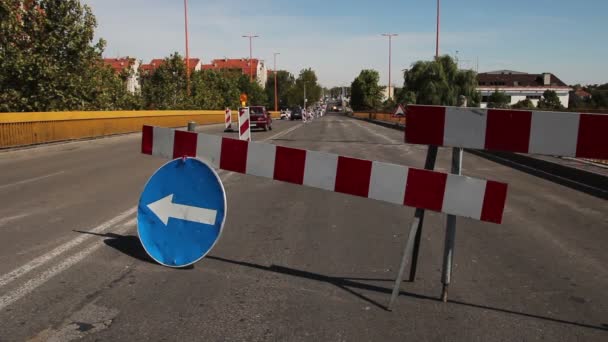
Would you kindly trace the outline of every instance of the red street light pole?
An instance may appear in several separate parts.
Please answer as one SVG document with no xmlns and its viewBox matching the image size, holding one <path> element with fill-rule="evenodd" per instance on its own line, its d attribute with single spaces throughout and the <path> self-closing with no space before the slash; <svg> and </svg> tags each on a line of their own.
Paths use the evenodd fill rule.
<svg viewBox="0 0 608 342">
<path fill-rule="evenodd" d="M 387 98 L 390 99 L 391 97 L 391 65 L 392 45 L 392 37 L 397 36 L 399 35 L 397 34 L 390 33 L 386 33 L 381 35 L 389 38 L 389 62 L 388 81 L 388 85 Z"/>
<path fill-rule="evenodd" d="M 186 55 L 186 65 L 187 87 L 187 95 L 190 96 L 190 68 L 189 61 L 190 63 L 189 56 L 189 45 L 188 24 L 188 13 L 187 0 L 184 0 L 184 6 L 185 28 L 185 33 Z"/>
<path fill-rule="evenodd" d="M 257 35 L 244 35 L 241 37 L 245 38 L 249 38 L 250 60 L 249 58 L 250 70 L 250 81 L 253 82 L 253 75 L 252 52 L 252 39 L 255 38 L 260 37 Z"/>
<path fill-rule="evenodd" d="M 274 110 L 275 112 L 278 111 L 278 103 L 277 78 L 277 77 L 276 56 L 280 54 L 281 53 L 276 53 L 272 54 L 274 55 L 274 105 L 275 103 Z"/>
</svg>

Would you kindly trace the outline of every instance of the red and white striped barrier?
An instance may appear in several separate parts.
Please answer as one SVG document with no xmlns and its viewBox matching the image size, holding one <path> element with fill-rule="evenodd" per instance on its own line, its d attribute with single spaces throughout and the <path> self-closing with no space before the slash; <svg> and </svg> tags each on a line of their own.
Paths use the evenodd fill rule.
<svg viewBox="0 0 608 342">
<path fill-rule="evenodd" d="M 332 154 L 285 147 L 264 143 L 245 141 L 205 134 L 148 126 L 143 126 L 142 153 L 169 158 L 177 158 L 185 156 L 198 157 L 216 168 L 302 185 L 414 207 L 496 223 L 501 223 L 506 199 L 507 185 L 503 183 L 379 162 L 340 156 Z"/>
<path fill-rule="evenodd" d="M 501 151 L 585 158 L 608 159 L 608 114 L 588 114 L 576 113 L 508 110 L 411 105 L 407 108 L 407 121 L 405 139 L 406 143 L 468 148 L 495 151 Z"/>
<path fill-rule="evenodd" d="M 249 109 L 250 108 L 246 107 L 244 108 L 240 108 L 239 111 L 239 138 L 240 140 L 251 141 L 250 118 L 250 114 Z"/>
<path fill-rule="evenodd" d="M 232 114 L 230 109 L 228 108 L 226 108 L 225 113 L 225 131 L 232 131 Z"/>
</svg>

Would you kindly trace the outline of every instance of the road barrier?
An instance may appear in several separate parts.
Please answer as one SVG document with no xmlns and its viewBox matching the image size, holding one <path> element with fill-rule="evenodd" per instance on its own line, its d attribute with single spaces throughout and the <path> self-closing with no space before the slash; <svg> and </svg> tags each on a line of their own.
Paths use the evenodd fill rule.
<svg viewBox="0 0 608 342">
<path fill-rule="evenodd" d="M 251 140 L 251 135 L 250 110 L 248 106 L 244 108 L 240 108 L 239 111 L 238 123 L 239 125 L 239 139 L 249 141 Z"/>
<path fill-rule="evenodd" d="M 460 157 L 453 163 L 452 174 L 433 171 L 437 151 L 436 147 L 429 148 L 425 170 L 392 164 L 346 157 L 327 153 L 310 151 L 199 133 L 195 133 L 151 126 L 143 126 L 141 153 L 169 158 L 192 157 L 200 158 L 216 168 L 357 196 L 363 197 L 416 208 L 416 212 L 409 234 L 389 304 L 389 309 L 399 293 L 404 270 L 409 258 L 417 255 L 425 209 L 448 214 L 448 233 L 446 243 L 446 253 L 449 257 L 444 259 L 444 272 L 442 276 L 445 300 L 451 272 L 456 216 L 467 217 L 488 222 L 501 223 L 506 202 L 507 184 L 473 178 L 460 175 Z M 415 257 L 412 266 L 412 271 L 415 275 Z"/>
<path fill-rule="evenodd" d="M 608 158 L 608 139 L 604 136 L 608 129 L 608 115 L 600 114 L 584 114 L 564 112 L 548 112 L 435 106 L 409 105 L 407 109 L 407 122 L 404 139 L 406 143 L 429 145 L 425 169 L 434 169 L 438 146 L 453 146 L 452 173 L 459 173 L 461 169 L 462 148 L 484 151 L 498 151 L 584 158 L 595 158 L 604 159 Z M 455 219 L 448 216 L 442 277 L 443 287 L 442 300 L 447 301 L 447 289 L 450 282 L 455 236 Z M 410 237 L 416 229 L 415 241 L 411 243 L 413 247 L 410 280 L 414 281 L 424 211 L 417 211 L 414 220 L 416 226 L 410 230 Z M 391 303 L 401 282 L 401 272 L 396 282 Z M 404 252 L 404 258 L 400 270 L 402 270 L 407 259 Z M 408 237 L 408 248 L 411 245 Z"/>
<path fill-rule="evenodd" d="M 575 113 L 468 108 L 410 105 L 407 111 L 407 122 L 405 138 L 406 143 L 429 145 L 457 147 L 491 151 L 513 152 L 583 158 L 608 159 L 608 139 L 605 135 L 608 131 L 608 114 L 584 114 Z"/>
<path fill-rule="evenodd" d="M 232 126 L 232 112 L 230 108 L 226 108 L 225 113 L 225 132 L 231 132 L 233 131 Z"/>
<path fill-rule="evenodd" d="M 202 125 L 207 124 L 217 124 L 224 123 L 225 112 L 221 110 L 184 110 L 176 111 L 170 110 L 168 111 L 122 111 L 56 112 L 8 113 L 0 113 L 0 148 L 14 147 L 78 139 L 100 137 L 141 131 L 141 127 L 145 124 L 151 124 L 169 127 L 185 127 L 190 120 Z M 279 117 L 279 112 L 271 112 L 273 118 Z M 232 119 L 236 121 L 236 112 Z"/>
<path fill-rule="evenodd" d="M 502 183 L 378 162 L 347 157 L 332 154 L 278 146 L 271 144 L 245 141 L 200 133 L 194 133 L 158 127 L 144 126 L 142 138 L 142 153 L 171 159 L 186 156 L 200 158 L 216 168 L 288 182 L 413 207 L 452 214 L 488 222 L 501 223 L 506 199 L 507 185 Z"/>
</svg>

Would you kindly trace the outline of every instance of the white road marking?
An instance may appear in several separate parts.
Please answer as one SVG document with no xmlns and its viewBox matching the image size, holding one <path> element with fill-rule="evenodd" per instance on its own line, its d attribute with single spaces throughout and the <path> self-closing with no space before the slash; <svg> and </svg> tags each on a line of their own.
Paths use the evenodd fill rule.
<svg viewBox="0 0 608 342">
<path fill-rule="evenodd" d="M 369 133 L 383 140 L 387 143 L 392 144 L 398 143 L 398 142 L 384 135 L 377 132 L 370 127 L 366 125 L 362 124 L 357 120 L 353 120 L 349 122 L 353 122 L 356 125 L 365 130 Z"/>
<path fill-rule="evenodd" d="M 26 282 L 25 284 L 1 297 L 0 298 L 0 311 L 27 295 L 40 286 L 44 284 L 52 278 L 62 272 L 68 269 L 81 261 L 102 246 L 102 238 L 95 242 L 95 243 L 83 250 L 69 257 L 60 263 L 54 266 L 42 273 Z M 113 232 L 119 234 L 124 233 L 132 227 L 136 223 L 136 219 L 132 219 L 120 228 Z M 86 235 L 90 237 L 94 235 Z"/>
<path fill-rule="evenodd" d="M 0 227 L 1 227 L 13 221 L 21 218 L 26 217 L 30 215 L 29 213 L 24 213 L 26 214 L 20 214 L 12 216 L 4 217 L 5 218 L 0 218 Z"/>
<path fill-rule="evenodd" d="M 26 264 L 0 277 L 0 288 L 8 284 L 29 272 L 52 260 L 60 255 L 81 244 L 87 240 L 93 237 L 93 235 L 87 234 L 82 234 L 77 237 L 57 247 L 51 251 L 43 255 L 32 260 Z M 138 208 L 134 207 L 124 212 L 112 219 L 100 225 L 89 231 L 92 233 L 101 233 L 122 221 L 129 216 L 134 214 Z"/>
<path fill-rule="evenodd" d="M 303 126 L 302 124 L 298 124 L 298 125 L 284 131 L 278 133 L 272 136 L 261 140 L 262 141 L 266 141 L 275 139 L 283 135 L 290 133 Z"/>
<path fill-rule="evenodd" d="M 53 173 L 46 175 L 37 177 L 11 183 L 3 185 L 0 185 L 0 189 L 2 189 L 14 186 L 28 183 L 33 182 L 54 176 L 65 173 L 65 171 L 60 171 L 58 172 Z"/>
</svg>

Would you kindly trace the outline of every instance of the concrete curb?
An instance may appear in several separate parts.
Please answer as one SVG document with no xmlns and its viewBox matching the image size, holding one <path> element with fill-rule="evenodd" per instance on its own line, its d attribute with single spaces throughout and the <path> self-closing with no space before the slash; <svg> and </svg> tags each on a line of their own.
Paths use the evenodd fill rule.
<svg viewBox="0 0 608 342">
<path fill-rule="evenodd" d="M 570 167 L 556 163 L 520 154 L 505 152 L 491 152 L 466 149 L 466 152 L 518 170 L 594 196 L 604 199 L 608 199 L 608 177 L 601 174 L 585 170 Z M 351 117 L 355 119 L 370 122 L 382 126 L 403 131 L 405 126 L 401 125 L 397 126 L 393 123 L 381 122 L 376 120 L 362 119 Z"/>
</svg>

